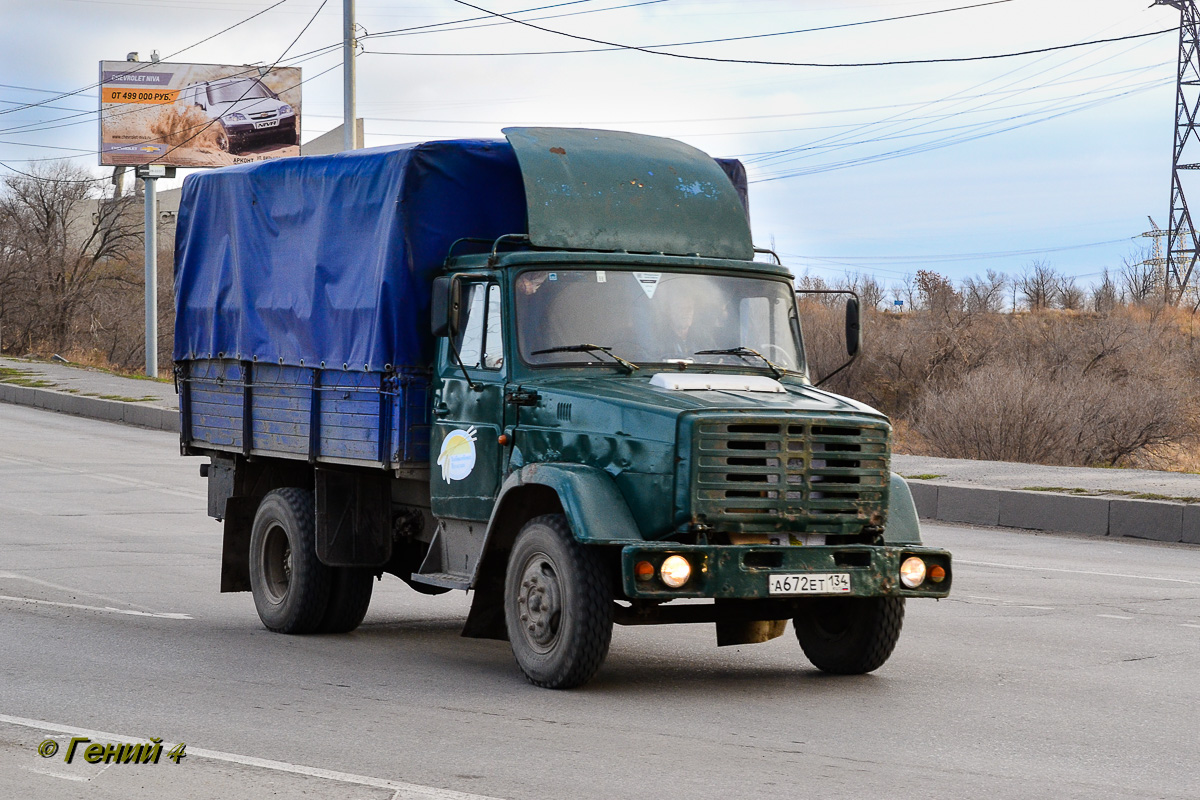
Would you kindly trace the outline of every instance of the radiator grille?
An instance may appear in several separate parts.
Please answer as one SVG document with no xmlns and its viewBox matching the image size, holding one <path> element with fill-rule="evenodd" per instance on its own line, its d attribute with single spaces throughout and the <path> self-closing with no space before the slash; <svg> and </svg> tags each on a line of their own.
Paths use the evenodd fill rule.
<svg viewBox="0 0 1200 800">
<path fill-rule="evenodd" d="M 890 427 L 883 421 L 857 420 L 852 424 L 816 419 L 807 420 L 790 417 L 773 419 L 701 420 L 696 424 L 693 472 L 692 517 L 722 531 L 783 530 L 846 533 L 857 532 L 867 525 L 883 525 L 886 510 L 889 473 L 888 437 Z"/>
</svg>

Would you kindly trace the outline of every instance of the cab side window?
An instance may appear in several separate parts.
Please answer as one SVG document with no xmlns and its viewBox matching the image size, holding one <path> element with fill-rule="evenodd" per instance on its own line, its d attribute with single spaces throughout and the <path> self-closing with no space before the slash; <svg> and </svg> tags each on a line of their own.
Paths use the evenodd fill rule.
<svg viewBox="0 0 1200 800">
<path fill-rule="evenodd" d="M 501 309 L 501 294 L 499 285 L 477 282 L 465 285 L 463 306 L 463 317 L 455 343 L 461 362 L 468 368 L 498 370 L 503 364 Z"/>
</svg>

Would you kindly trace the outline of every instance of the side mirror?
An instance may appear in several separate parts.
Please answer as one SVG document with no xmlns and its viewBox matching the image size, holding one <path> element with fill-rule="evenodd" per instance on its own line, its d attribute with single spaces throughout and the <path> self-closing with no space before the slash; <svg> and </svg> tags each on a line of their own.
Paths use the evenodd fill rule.
<svg viewBox="0 0 1200 800">
<path fill-rule="evenodd" d="M 458 332 L 459 326 L 461 302 L 461 287 L 457 276 L 441 276 L 434 279 L 431 300 L 431 330 L 434 337 L 454 336 Z"/>
<path fill-rule="evenodd" d="M 861 350 L 862 342 L 862 333 L 860 317 L 860 307 L 857 297 L 852 297 L 847 300 L 846 307 L 845 332 L 847 354 L 853 359 Z"/>
</svg>

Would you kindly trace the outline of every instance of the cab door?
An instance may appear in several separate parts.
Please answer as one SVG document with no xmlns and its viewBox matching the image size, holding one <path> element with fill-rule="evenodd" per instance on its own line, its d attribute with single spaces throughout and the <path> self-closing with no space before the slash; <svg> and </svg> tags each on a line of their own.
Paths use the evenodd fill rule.
<svg viewBox="0 0 1200 800">
<path fill-rule="evenodd" d="M 504 448 L 499 444 L 504 412 L 504 395 L 507 371 L 504 361 L 502 292 L 498 283 L 484 278 L 473 280 L 466 278 L 463 285 L 462 315 L 458 334 L 452 339 L 443 339 L 433 399 L 433 422 L 431 434 L 431 511 L 439 518 L 487 521 L 502 480 Z"/>
</svg>

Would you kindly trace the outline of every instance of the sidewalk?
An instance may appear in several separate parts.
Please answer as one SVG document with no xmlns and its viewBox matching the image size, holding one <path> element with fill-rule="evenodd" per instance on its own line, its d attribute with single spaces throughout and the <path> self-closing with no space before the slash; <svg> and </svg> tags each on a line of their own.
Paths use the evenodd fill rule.
<svg viewBox="0 0 1200 800">
<path fill-rule="evenodd" d="M 170 431 L 178 432 L 178 406 L 173 382 L 126 377 L 78 366 L 5 357 L 0 357 L 0 401 L 35 407 L 68 414 Z"/>
<path fill-rule="evenodd" d="M 1111 537 L 1130 537 L 1177 543 L 1200 544 L 1200 475 L 1146 470 L 1078 468 L 895 455 L 891 468 L 908 479 L 920 518 L 959 523 L 1064 532 Z"/>
<path fill-rule="evenodd" d="M 1200 475 L 1142 470 L 1091 469 L 895 455 L 891 468 L 907 478 L 921 519 L 980 525 L 1063 532 L 1109 537 L 1129 537 L 1200 545 Z M 0 357 L 0 401 L 36 407 L 68 414 L 176 432 L 179 426 L 177 397 L 172 382 L 125 377 L 77 366 Z"/>
</svg>

